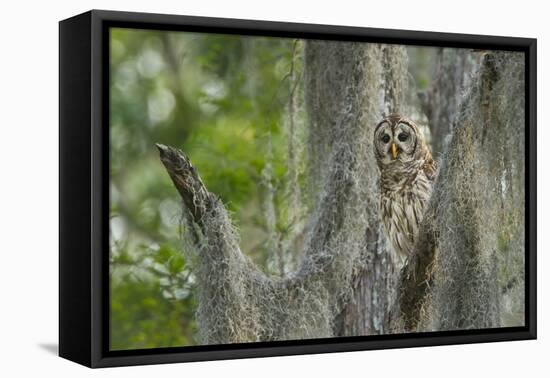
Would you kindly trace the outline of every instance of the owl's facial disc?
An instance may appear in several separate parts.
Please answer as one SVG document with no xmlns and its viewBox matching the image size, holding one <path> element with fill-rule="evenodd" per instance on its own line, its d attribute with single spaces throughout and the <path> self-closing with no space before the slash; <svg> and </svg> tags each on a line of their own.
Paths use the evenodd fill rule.
<svg viewBox="0 0 550 378">
<path fill-rule="evenodd" d="M 391 163 L 392 159 L 392 145 L 394 145 L 394 139 L 392 129 L 389 123 L 384 122 L 379 125 L 375 131 L 374 140 L 378 161 L 379 160 L 383 165 Z"/>
<path fill-rule="evenodd" d="M 405 123 L 399 123 L 394 127 L 393 132 L 393 140 L 396 146 L 397 153 L 395 158 L 403 162 L 406 162 L 414 159 L 414 155 L 416 147 L 417 138 L 415 130 L 409 125 Z"/>
<path fill-rule="evenodd" d="M 415 124 L 398 115 L 392 115 L 381 121 L 375 128 L 373 141 L 377 161 L 380 166 L 390 166 L 410 163 L 419 159 L 418 155 L 421 148 L 416 147 L 423 144 L 422 136 L 419 132 Z"/>
</svg>

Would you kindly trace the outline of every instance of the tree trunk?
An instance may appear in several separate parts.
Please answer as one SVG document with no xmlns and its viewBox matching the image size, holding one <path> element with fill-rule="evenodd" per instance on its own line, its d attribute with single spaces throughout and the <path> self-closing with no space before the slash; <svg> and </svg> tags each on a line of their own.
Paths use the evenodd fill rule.
<svg viewBox="0 0 550 378">
<path fill-rule="evenodd" d="M 523 325 L 524 294 L 524 181 L 525 101 L 524 62 L 522 53 L 495 52 L 486 54 L 458 113 L 452 139 L 444 156 L 443 162 L 423 224 L 413 257 L 402 272 L 398 299 L 394 313 L 398 315 L 394 325 L 396 330 L 417 331 L 472 329 Z"/>
<path fill-rule="evenodd" d="M 388 333 L 390 326 L 390 320 L 388 309 L 393 302 L 400 265 L 399 259 L 387 245 L 378 210 L 379 190 L 377 183 L 378 171 L 376 167 L 371 167 L 371 172 L 375 172 L 375 176 L 371 180 L 371 186 L 368 193 L 370 206 L 364 210 L 369 221 L 365 236 L 365 246 L 361 260 L 362 264 L 357 267 L 352 284 L 353 291 L 337 320 L 335 333 L 340 336 L 350 336 L 380 334 Z M 369 122 L 364 126 L 370 134 L 374 133 L 374 128 L 383 116 L 404 111 L 406 106 L 405 101 L 408 88 L 408 59 L 405 47 L 394 45 L 377 45 L 373 50 L 371 59 L 378 62 L 379 66 L 372 68 L 376 75 L 380 75 L 380 87 L 372 87 L 369 99 L 363 99 L 371 106 L 367 109 Z M 369 160 L 373 165 L 375 160 L 372 151 L 372 143 L 370 139 L 367 151 L 369 155 Z M 310 109 L 309 114 L 315 114 L 315 109 Z"/>
<path fill-rule="evenodd" d="M 463 94 L 470 84 L 471 77 L 478 65 L 474 56 L 479 54 L 474 53 L 469 49 L 443 48 L 438 48 L 436 58 L 434 79 L 427 91 L 419 93 L 420 103 L 423 111 L 427 116 L 431 134 L 431 139 L 432 155 L 436 158 L 440 157 L 451 134 L 451 129 L 457 115 L 463 96 Z"/>
<path fill-rule="evenodd" d="M 189 211 L 185 212 L 190 243 L 196 250 L 199 303 L 197 316 L 202 340 L 206 344 L 327 337 L 334 336 L 335 320 L 352 293 L 352 281 L 359 268 L 364 265 L 365 247 L 365 231 L 369 225 L 378 225 L 378 220 L 370 210 L 378 205 L 374 200 L 376 171 L 371 147 L 372 129 L 377 117 L 380 70 L 379 46 L 349 43 L 322 43 L 308 40 L 306 47 L 306 89 L 309 113 L 311 117 L 310 144 L 312 156 L 318 157 L 317 168 L 312 166 L 312 177 L 317 187 L 307 227 L 302 261 L 296 271 L 283 278 L 268 277 L 253 265 L 240 251 L 237 237 L 223 204 L 204 187 L 197 173 L 182 152 L 166 146 L 159 146 L 162 160 Z"/>
</svg>

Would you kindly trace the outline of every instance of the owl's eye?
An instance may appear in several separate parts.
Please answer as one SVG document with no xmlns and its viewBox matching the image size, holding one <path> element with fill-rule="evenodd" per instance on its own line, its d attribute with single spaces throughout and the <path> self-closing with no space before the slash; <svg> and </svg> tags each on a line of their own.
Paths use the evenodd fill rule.
<svg viewBox="0 0 550 378">
<path fill-rule="evenodd" d="M 398 135 L 398 140 L 402 142 L 406 141 L 409 137 L 409 134 L 404 132 Z"/>
<path fill-rule="evenodd" d="M 385 134 L 381 137 L 381 141 L 384 143 L 388 143 L 390 140 L 390 136 L 387 134 Z"/>
</svg>

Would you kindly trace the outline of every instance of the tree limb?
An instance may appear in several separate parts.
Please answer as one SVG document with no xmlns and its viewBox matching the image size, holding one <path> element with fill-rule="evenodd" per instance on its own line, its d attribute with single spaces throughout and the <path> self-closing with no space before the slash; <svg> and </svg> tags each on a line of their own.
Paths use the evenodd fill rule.
<svg viewBox="0 0 550 378">
<path fill-rule="evenodd" d="M 430 330 L 469 329 L 491 328 L 502 326 L 500 298 L 502 289 L 508 283 L 499 272 L 501 261 L 523 255 L 523 205 L 523 191 L 510 189 L 524 178 L 523 165 L 512 163 L 523 160 L 522 140 L 524 129 L 524 97 L 516 95 L 524 91 L 524 65 L 521 54 L 507 52 L 493 52 L 485 55 L 475 78 L 457 113 L 452 138 L 443 156 L 442 163 L 412 256 L 402 270 L 396 300 L 392 308 L 392 328 L 396 331 L 412 332 Z M 508 248 L 506 240 L 520 240 L 520 247 Z M 517 269 L 514 265 L 505 269 Z"/>
<path fill-rule="evenodd" d="M 190 161 L 181 150 L 160 144 L 156 144 L 160 154 L 160 158 L 174 184 L 195 222 L 201 227 L 203 226 L 201 221 L 205 212 L 208 208 L 211 200 L 212 194 L 208 192 L 197 171 L 193 166 Z"/>
<path fill-rule="evenodd" d="M 391 310 L 390 319 L 394 331 L 400 328 L 407 331 L 415 331 L 419 323 L 423 304 L 431 283 L 431 269 L 433 266 L 436 249 L 436 236 L 431 223 L 433 218 L 428 216 L 428 221 L 424 221 L 420 231 L 417 243 L 415 247 L 415 251 L 401 270 L 397 291 L 396 300 Z"/>
</svg>

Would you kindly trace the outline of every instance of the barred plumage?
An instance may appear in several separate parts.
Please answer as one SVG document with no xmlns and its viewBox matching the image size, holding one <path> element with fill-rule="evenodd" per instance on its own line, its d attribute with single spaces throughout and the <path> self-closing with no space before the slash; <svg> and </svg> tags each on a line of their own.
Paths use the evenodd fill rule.
<svg viewBox="0 0 550 378">
<path fill-rule="evenodd" d="M 387 236 L 393 248 L 403 260 L 412 253 L 425 207 L 431 195 L 433 182 L 437 173 L 437 168 L 430 151 L 418 126 L 410 120 L 398 114 L 392 114 L 381 121 L 377 126 L 374 133 L 374 140 L 375 154 L 380 172 L 380 212 Z"/>
</svg>

